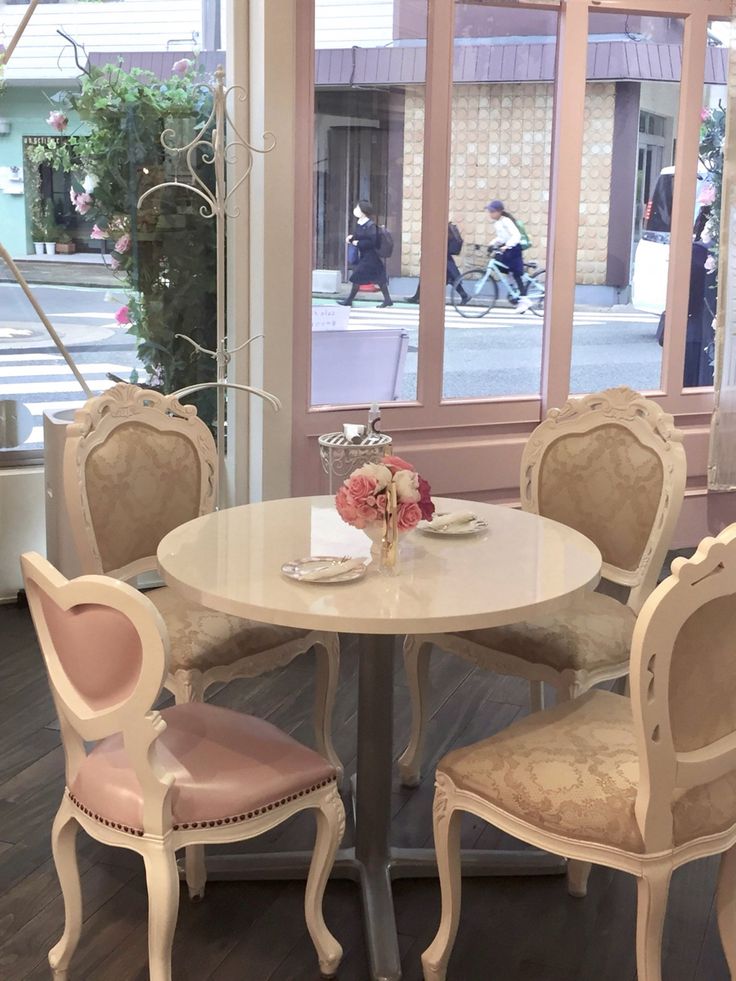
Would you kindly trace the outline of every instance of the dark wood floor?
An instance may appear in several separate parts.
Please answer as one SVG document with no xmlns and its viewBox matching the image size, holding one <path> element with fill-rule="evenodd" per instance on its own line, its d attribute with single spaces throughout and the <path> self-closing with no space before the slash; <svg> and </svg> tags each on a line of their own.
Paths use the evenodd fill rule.
<svg viewBox="0 0 736 981">
<path fill-rule="evenodd" d="M 62 931 L 63 911 L 49 849 L 49 830 L 63 787 L 63 759 L 53 707 L 27 612 L 0 606 L 0 980 L 49 979 L 46 952 Z M 593 870 L 587 899 L 571 900 L 560 877 L 469 880 L 464 883 L 462 920 L 448 978 L 459 981 L 634 981 L 634 880 L 601 868 Z M 303 886 L 299 883 L 262 882 L 258 883 L 210 883 L 203 903 L 191 905 L 183 892 L 174 950 L 175 981 L 310 981 L 320 976 L 302 917 Z M 141 862 L 129 852 L 105 848 L 80 835 L 80 862 L 85 900 L 85 929 L 72 969 L 73 981 L 146 981 L 146 894 Z M 520 682 L 475 672 L 457 659 L 434 657 L 434 714 L 429 731 L 433 762 L 452 745 L 470 742 L 507 725 L 525 711 L 526 689 Z M 664 981 L 726 981 L 728 974 L 718 939 L 713 899 L 715 863 L 711 860 L 692 863 L 674 876 L 665 938 Z M 248 683 L 235 683 L 215 694 L 212 700 L 266 717 L 308 743 L 311 739 L 312 663 L 308 654 L 281 671 Z M 435 881 L 421 880 L 396 883 L 395 902 L 406 981 L 421 979 L 419 956 L 431 939 L 438 923 L 439 897 Z M 348 882 L 329 884 L 325 904 L 326 920 L 345 949 L 340 981 L 368 981 L 357 890 Z M 422 785 L 414 792 L 394 786 L 396 844 L 426 845 L 431 839 L 432 766 Z M 350 644 L 344 654 L 335 728 L 339 753 L 352 773 L 355 759 L 356 667 L 355 650 Z M 308 847 L 312 825 L 300 820 L 265 837 L 269 848 Z M 406 688 L 397 658 L 396 752 L 401 750 L 409 727 Z M 502 836 L 481 823 L 469 820 L 464 830 L 465 844 L 494 845 Z"/>
</svg>

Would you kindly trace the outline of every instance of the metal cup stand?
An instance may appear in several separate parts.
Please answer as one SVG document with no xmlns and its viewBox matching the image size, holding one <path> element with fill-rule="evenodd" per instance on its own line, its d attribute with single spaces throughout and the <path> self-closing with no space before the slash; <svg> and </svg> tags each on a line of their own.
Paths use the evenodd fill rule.
<svg viewBox="0 0 736 981">
<path fill-rule="evenodd" d="M 359 437 L 357 442 L 350 439 L 341 431 L 320 436 L 318 440 L 321 461 L 324 472 L 328 475 L 330 494 L 334 494 L 342 481 L 357 468 L 366 463 L 377 463 L 391 450 L 392 438 L 384 433 L 370 433 Z"/>
</svg>

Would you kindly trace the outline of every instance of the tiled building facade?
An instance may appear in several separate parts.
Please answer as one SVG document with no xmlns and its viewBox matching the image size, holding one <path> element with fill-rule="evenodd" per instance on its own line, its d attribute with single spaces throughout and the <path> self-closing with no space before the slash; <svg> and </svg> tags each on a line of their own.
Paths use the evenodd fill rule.
<svg viewBox="0 0 736 981">
<path fill-rule="evenodd" d="M 524 221 L 534 244 L 529 254 L 537 258 L 544 257 L 546 249 L 552 127 L 552 84 L 530 84 L 464 85 L 455 87 L 453 106 L 450 216 L 461 228 L 466 245 L 461 261 L 467 261 L 473 244 L 486 245 L 494 233 L 484 207 L 492 197 L 502 198 L 510 211 Z M 606 282 L 615 102 L 615 82 L 589 84 L 586 99 L 587 116 L 581 197 L 578 272 L 578 283 L 596 285 Z M 405 103 L 402 236 L 401 249 L 402 275 L 419 275 L 424 121 L 424 87 L 407 88 Z"/>
</svg>

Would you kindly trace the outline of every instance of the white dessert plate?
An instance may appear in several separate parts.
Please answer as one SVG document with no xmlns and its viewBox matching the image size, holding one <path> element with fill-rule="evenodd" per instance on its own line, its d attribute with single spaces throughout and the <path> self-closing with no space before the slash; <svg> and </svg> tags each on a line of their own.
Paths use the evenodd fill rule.
<svg viewBox="0 0 736 981">
<path fill-rule="evenodd" d="M 282 565 L 281 570 L 284 575 L 295 580 L 312 584 L 334 584 L 350 582 L 365 577 L 367 567 L 365 563 L 360 560 L 346 560 L 342 557 L 332 556 L 313 556 L 293 560 Z M 311 578 L 311 574 L 322 570 L 326 573 L 318 578 Z M 344 568 L 348 562 L 360 563 Z"/>
<path fill-rule="evenodd" d="M 469 521 L 456 524 L 451 524 L 446 527 L 431 527 L 429 522 L 425 521 L 420 521 L 417 526 L 418 530 L 431 535 L 436 535 L 446 537 L 460 537 L 478 534 L 487 530 L 488 526 L 487 522 L 483 519 L 476 517 Z M 440 518 L 446 516 L 442 514 L 436 514 L 434 518 Z"/>
</svg>

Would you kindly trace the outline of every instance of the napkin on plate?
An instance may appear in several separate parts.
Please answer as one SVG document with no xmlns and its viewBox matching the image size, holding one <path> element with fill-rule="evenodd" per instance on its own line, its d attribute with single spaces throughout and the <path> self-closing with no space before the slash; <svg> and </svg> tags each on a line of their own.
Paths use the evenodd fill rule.
<svg viewBox="0 0 736 981">
<path fill-rule="evenodd" d="M 436 516 L 429 522 L 427 523 L 426 527 L 436 530 L 441 530 L 453 525 L 466 524 L 477 519 L 477 515 L 470 511 L 460 511 L 452 513 Z"/>
<path fill-rule="evenodd" d="M 364 561 L 357 559 L 350 559 L 340 562 L 335 562 L 319 566 L 310 571 L 301 573 L 298 579 L 310 581 L 316 581 L 332 578 L 355 569 L 364 568 L 365 564 Z"/>
</svg>

